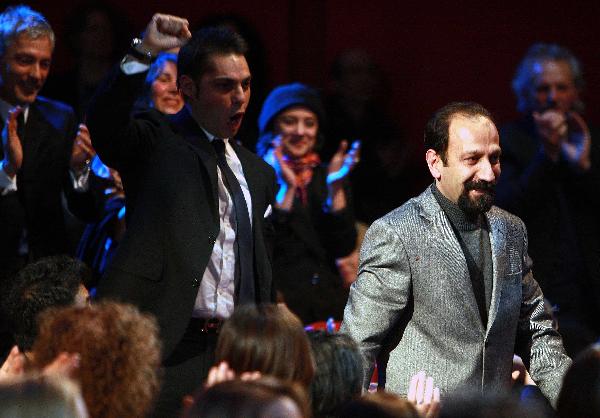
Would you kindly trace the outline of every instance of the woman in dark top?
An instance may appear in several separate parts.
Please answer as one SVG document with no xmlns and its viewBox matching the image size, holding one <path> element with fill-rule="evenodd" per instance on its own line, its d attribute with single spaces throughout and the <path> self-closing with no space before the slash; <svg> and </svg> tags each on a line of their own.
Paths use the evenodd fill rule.
<svg viewBox="0 0 600 418">
<path fill-rule="evenodd" d="M 306 85 L 295 83 L 276 87 L 264 102 L 258 122 L 260 134 L 257 146 L 258 153 L 277 171 L 279 185 L 274 212 L 275 237 L 273 268 L 275 286 L 287 305 L 305 324 L 330 318 L 341 320 L 348 295 L 336 268 L 335 259 L 352 253 L 356 242 L 356 231 L 345 180 L 359 158 L 359 144 L 355 143 L 350 148 L 344 140 L 329 163 L 323 166 L 316 151 L 323 143 L 321 129 L 325 121 L 322 103 L 316 91 Z"/>
</svg>

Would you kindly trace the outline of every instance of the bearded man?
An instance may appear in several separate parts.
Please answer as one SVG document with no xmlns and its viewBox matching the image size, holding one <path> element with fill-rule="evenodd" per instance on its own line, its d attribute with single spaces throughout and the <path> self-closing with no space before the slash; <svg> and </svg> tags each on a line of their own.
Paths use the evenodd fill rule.
<svg viewBox="0 0 600 418">
<path fill-rule="evenodd" d="M 358 279 L 352 286 L 341 329 L 357 341 L 365 357 L 365 376 L 371 376 L 374 363 L 378 359 L 380 384 L 390 391 L 407 394 L 410 376 L 425 369 L 444 395 L 463 388 L 490 394 L 510 387 L 513 353 L 526 359 L 531 376 L 551 402 L 555 403 L 563 376 L 571 362 L 564 351 L 560 335 L 552 328 L 551 313 L 545 308 L 543 295 L 532 274 L 525 226 L 520 219 L 494 206 L 494 189 L 499 176 L 501 151 L 498 132 L 489 112 L 480 105 L 473 103 L 451 103 L 436 112 L 425 128 L 426 162 L 435 182 L 421 194 L 373 223 L 363 241 Z"/>
</svg>

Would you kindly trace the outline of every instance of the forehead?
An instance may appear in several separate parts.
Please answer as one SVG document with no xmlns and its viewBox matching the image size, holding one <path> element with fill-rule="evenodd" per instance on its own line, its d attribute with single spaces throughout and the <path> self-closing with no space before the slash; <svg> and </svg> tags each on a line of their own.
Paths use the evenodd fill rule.
<svg viewBox="0 0 600 418">
<path fill-rule="evenodd" d="M 498 132 L 494 124 L 489 118 L 482 116 L 477 116 L 473 117 L 460 115 L 454 115 L 451 120 L 449 128 L 449 140 L 448 147 L 449 153 L 459 153 L 484 150 L 488 148 L 499 149 L 499 137 Z"/>
<path fill-rule="evenodd" d="M 203 77 L 220 78 L 226 78 L 242 80 L 250 77 L 250 71 L 245 57 L 242 55 L 230 53 L 231 54 L 213 54 L 208 59 L 207 71 L 203 75 Z"/>
<path fill-rule="evenodd" d="M 539 83 L 553 83 L 557 82 L 570 83 L 574 83 L 572 71 L 568 62 L 565 61 L 549 60 L 537 62 L 533 66 L 536 81 Z"/>
<path fill-rule="evenodd" d="M 285 117 L 306 118 L 317 118 L 316 114 L 312 111 L 306 107 L 301 105 L 297 105 L 286 109 L 282 111 L 279 115 L 279 117 Z"/>
<path fill-rule="evenodd" d="M 34 38 L 25 33 L 21 33 L 12 40 L 7 46 L 6 54 L 13 54 L 22 53 L 36 55 L 42 58 L 51 58 L 53 47 L 51 39 L 47 36 L 43 35 Z"/>
</svg>

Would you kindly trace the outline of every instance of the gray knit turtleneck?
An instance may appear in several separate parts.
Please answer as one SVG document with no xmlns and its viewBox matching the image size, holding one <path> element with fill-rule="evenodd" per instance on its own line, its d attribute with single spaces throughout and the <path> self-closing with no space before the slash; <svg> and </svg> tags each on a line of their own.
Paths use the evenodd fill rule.
<svg viewBox="0 0 600 418">
<path fill-rule="evenodd" d="M 450 222 L 463 251 L 466 261 L 474 294 L 484 327 L 487 326 L 487 321 L 493 285 L 493 270 L 491 254 L 491 247 L 489 237 L 489 228 L 486 217 L 482 214 L 474 216 L 469 216 L 457 205 L 444 196 L 433 183 L 431 189 L 434 195 Z"/>
</svg>

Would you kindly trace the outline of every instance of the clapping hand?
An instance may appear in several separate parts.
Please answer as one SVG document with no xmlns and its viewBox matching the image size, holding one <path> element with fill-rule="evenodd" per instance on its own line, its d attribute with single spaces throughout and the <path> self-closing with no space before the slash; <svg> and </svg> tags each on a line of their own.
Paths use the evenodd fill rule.
<svg viewBox="0 0 600 418">
<path fill-rule="evenodd" d="M 434 386 L 432 377 L 427 377 L 425 371 L 420 371 L 412 377 L 407 396 L 408 401 L 412 402 L 421 415 L 427 418 L 434 418 L 438 415 L 440 407 L 440 393 L 439 388 Z"/>
<path fill-rule="evenodd" d="M 285 185 L 289 189 L 295 189 L 297 186 L 296 176 L 294 172 L 288 165 L 285 161 L 282 151 L 281 138 L 280 134 L 272 141 L 273 149 L 273 157 L 274 157 L 270 163 L 273 167 L 275 171 L 280 185 Z"/>
<path fill-rule="evenodd" d="M 591 166 L 590 157 L 591 138 L 587 125 L 581 116 L 575 112 L 564 113 L 557 110 L 552 109 L 542 113 L 534 112 L 533 116 L 537 131 L 542 140 L 542 144 L 547 156 L 554 161 L 558 161 L 561 153 L 572 166 L 584 171 L 588 170 Z"/>
<path fill-rule="evenodd" d="M 11 177 L 13 177 L 18 172 L 22 165 L 23 157 L 23 150 L 21 140 L 17 133 L 18 122 L 17 117 L 23 112 L 23 108 L 17 106 L 9 110 L 8 117 L 4 128 L 2 132 L 2 138 L 4 153 L 4 159 L 3 164 L 5 173 Z"/>
<path fill-rule="evenodd" d="M 327 184 L 330 185 L 344 179 L 359 161 L 360 157 L 360 140 L 354 141 L 348 152 L 348 143 L 346 140 L 342 140 L 336 152 L 330 162 L 328 167 Z"/>
<path fill-rule="evenodd" d="M 569 129 L 568 138 L 562 142 L 562 152 L 568 162 L 573 166 L 583 171 L 587 171 L 591 166 L 590 154 L 591 144 L 591 138 L 588 126 L 580 115 L 575 112 L 569 112 L 567 121 Z"/>
<path fill-rule="evenodd" d="M 92 146 L 90 132 L 85 124 L 80 124 L 73 146 L 71 155 L 70 164 L 71 169 L 77 173 L 82 171 L 85 166 L 89 163 L 96 153 Z"/>
</svg>

